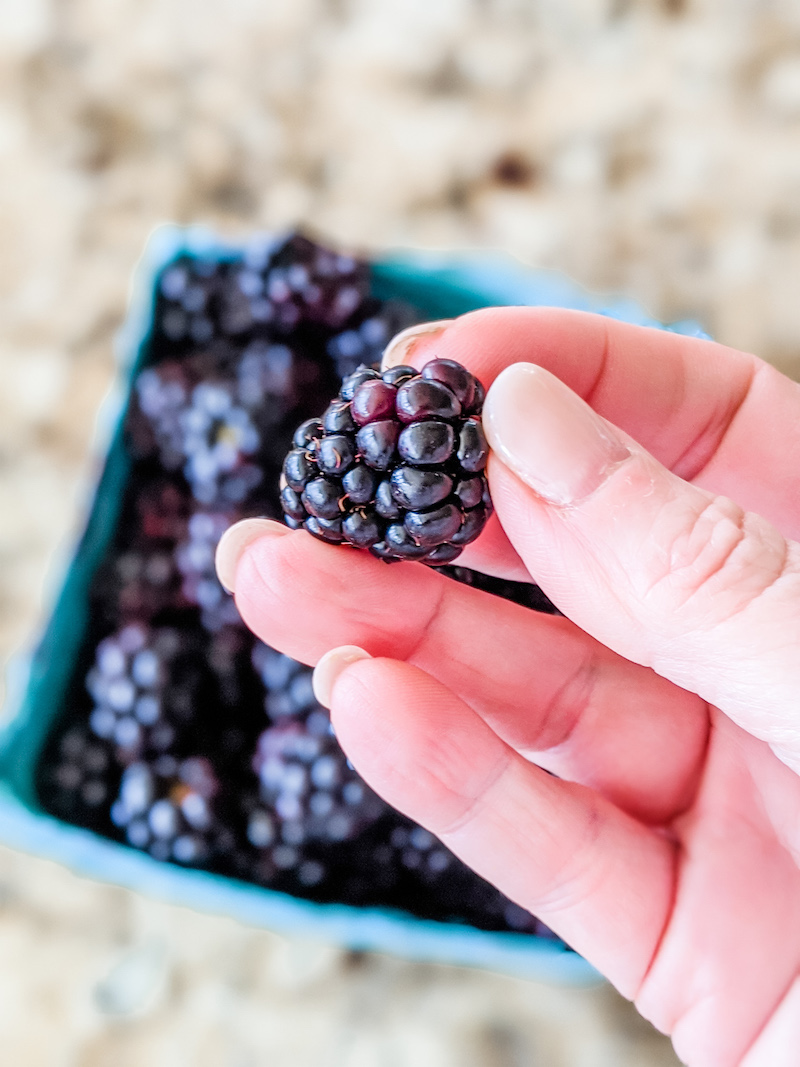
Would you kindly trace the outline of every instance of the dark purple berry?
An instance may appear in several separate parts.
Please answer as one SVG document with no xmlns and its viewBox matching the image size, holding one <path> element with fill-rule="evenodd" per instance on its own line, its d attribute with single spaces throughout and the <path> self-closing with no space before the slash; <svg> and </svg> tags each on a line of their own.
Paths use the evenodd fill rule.
<svg viewBox="0 0 800 1067">
<path fill-rule="evenodd" d="M 472 417 L 466 420 L 460 431 L 458 447 L 458 459 L 461 466 L 465 471 L 474 472 L 480 472 L 485 468 L 489 449 L 480 421 L 476 418 Z"/>
<path fill-rule="evenodd" d="M 474 400 L 476 380 L 473 375 L 462 366 L 454 361 L 445 359 L 435 359 L 427 363 L 421 372 L 423 379 L 440 382 L 449 388 L 458 400 L 464 411 L 469 410 Z"/>
<path fill-rule="evenodd" d="M 376 470 L 388 470 L 394 457 L 400 431 L 399 424 L 391 420 L 383 420 L 363 426 L 356 435 L 356 443 L 359 451 L 365 463 Z"/>
<path fill-rule="evenodd" d="M 356 391 L 351 403 L 352 415 L 356 423 L 362 425 L 391 417 L 394 412 L 396 399 L 398 392 L 395 387 L 387 384 L 380 379 L 365 381 Z"/>
<path fill-rule="evenodd" d="M 384 481 L 379 484 L 375 494 L 375 509 L 378 515 L 383 518 L 389 520 L 394 520 L 399 518 L 401 513 L 392 491 L 392 486 L 390 481 Z"/>
<path fill-rule="evenodd" d="M 284 461 L 283 468 L 283 474 L 289 486 L 297 492 L 301 492 L 308 481 L 318 473 L 317 467 L 312 456 L 303 449 L 297 448 L 289 452 Z"/>
<path fill-rule="evenodd" d="M 487 481 L 482 472 L 488 452 L 476 405 L 479 384 L 467 370 L 450 360 L 435 360 L 421 372 L 401 365 L 381 374 L 362 365 L 347 378 L 323 417 L 321 437 L 313 425 L 295 440 L 307 445 L 306 451 L 298 447 L 285 464 L 287 522 L 294 527 L 301 521 L 297 503 L 298 494 L 305 513 L 304 527 L 320 539 L 369 548 L 376 557 L 389 560 L 421 560 L 440 567 L 457 558 L 463 545 L 475 539 L 490 513 Z M 343 357 L 345 339 L 353 333 L 352 349 L 355 353 L 356 327 L 350 327 L 338 335 L 337 352 Z"/>
<path fill-rule="evenodd" d="M 187 657 L 191 645 L 181 632 L 171 627 L 154 629 L 138 624 L 131 624 L 105 638 L 97 646 L 94 664 L 86 676 L 86 686 L 94 705 L 88 720 L 90 729 L 96 736 L 113 744 L 122 763 L 130 762 L 146 750 L 163 751 L 173 743 L 177 730 L 192 718 L 192 700 L 197 684 L 196 670 Z"/>
<path fill-rule="evenodd" d="M 372 546 L 383 539 L 383 524 L 367 512 L 357 510 L 345 517 L 342 523 L 342 531 L 347 541 L 355 546 L 366 548 Z"/>
<path fill-rule="evenodd" d="M 339 475 L 348 470 L 355 463 L 356 451 L 352 438 L 343 434 L 335 434 L 328 436 L 324 436 L 319 442 L 316 455 L 318 466 L 322 473 L 332 475 Z"/>
<path fill-rule="evenodd" d="M 417 370 L 412 367 L 403 365 L 399 365 L 390 368 L 384 371 L 381 376 L 382 380 L 388 384 L 398 387 L 418 374 Z"/>
<path fill-rule="evenodd" d="M 228 625 L 238 625 L 241 620 L 233 600 L 226 594 L 217 577 L 214 562 L 215 551 L 221 537 L 233 517 L 229 512 L 196 511 L 189 520 L 185 534 L 176 547 L 174 553 L 176 565 L 182 576 L 181 593 L 186 600 L 200 608 L 200 616 L 203 627 L 211 632 L 216 633 Z"/>
<path fill-rule="evenodd" d="M 325 432 L 329 434 L 340 434 L 353 432 L 356 428 L 356 424 L 352 416 L 350 403 L 336 399 L 330 404 L 323 417 L 322 424 Z"/>
<path fill-rule="evenodd" d="M 404 526 L 409 535 L 420 545 L 428 549 L 433 548 L 442 543 L 449 542 L 460 529 L 462 522 L 462 513 L 454 504 L 445 504 L 438 508 L 426 511 L 409 511 L 404 517 Z"/>
<path fill-rule="evenodd" d="M 226 837 L 213 803 L 220 786 L 209 758 L 196 756 L 179 762 L 173 757 L 166 755 L 151 761 L 141 760 L 130 764 L 123 773 L 118 795 L 110 810 L 111 821 L 124 832 L 128 843 L 136 848 L 148 851 L 155 859 L 193 865 L 208 861 L 224 844 Z"/>
<path fill-rule="evenodd" d="M 250 816 L 247 836 L 258 848 L 272 848 L 272 856 L 279 867 L 288 868 L 296 865 L 301 857 L 297 850 L 309 841 L 323 841 L 337 845 L 354 837 L 384 813 L 385 805 L 358 777 L 331 733 L 318 731 L 310 716 L 305 720 L 285 719 L 270 726 L 258 739 L 252 766 L 258 778 L 261 804 Z"/>
<path fill-rule="evenodd" d="M 400 466 L 393 471 L 391 478 L 392 494 L 396 502 L 405 509 L 421 509 L 431 507 L 445 500 L 450 494 L 454 480 L 446 473 L 439 471 L 420 470 L 412 467 Z"/>
<path fill-rule="evenodd" d="M 442 419 L 455 419 L 461 414 L 461 405 L 452 391 L 444 385 L 436 381 L 428 381 L 423 378 L 415 378 L 405 383 L 397 390 L 396 405 L 397 415 L 402 422 L 411 423 L 419 420 L 435 418 Z"/>
<path fill-rule="evenodd" d="M 310 481 L 306 486 L 301 499 L 306 511 L 311 515 L 319 519 L 335 519 L 341 517 L 341 507 L 342 493 L 340 483 L 321 477 Z"/>
<path fill-rule="evenodd" d="M 455 438 L 453 428 L 450 424 L 434 420 L 413 423 L 403 429 L 398 438 L 398 451 L 401 457 L 409 463 L 416 465 L 437 465 L 446 463 L 453 453 Z"/>
<path fill-rule="evenodd" d="M 367 503 L 374 499 L 379 477 L 374 470 L 362 463 L 358 463 L 343 476 L 342 486 L 351 504 L 359 505 Z"/>
</svg>

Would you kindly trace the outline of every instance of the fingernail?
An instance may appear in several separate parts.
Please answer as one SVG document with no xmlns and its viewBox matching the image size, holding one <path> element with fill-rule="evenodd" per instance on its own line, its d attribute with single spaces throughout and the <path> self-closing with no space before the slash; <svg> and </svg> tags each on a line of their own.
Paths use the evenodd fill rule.
<svg viewBox="0 0 800 1067">
<path fill-rule="evenodd" d="M 385 349 L 382 358 L 381 369 L 385 370 L 394 366 L 403 365 L 408 360 L 415 345 L 423 338 L 431 337 L 443 332 L 455 320 L 448 319 L 433 321 L 419 324 L 409 327 L 394 336 Z"/>
<path fill-rule="evenodd" d="M 330 708 L 332 691 L 338 677 L 347 666 L 357 661 L 372 658 L 364 649 L 354 645 L 345 645 L 333 649 L 325 654 L 318 662 L 314 670 L 312 678 L 313 691 L 318 702 L 325 708 Z"/>
<path fill-rule="evenodd" d="M 489 388 L 483 411 L 483 424 L 489 444 L 497 456 L 527 484 L 546 500 L 562 506 L 578 502 L 595 491 L 613 469 L 630 455 L 628 448 L 615 434 L 613 429 L 578 396 L 551 373 L 533 364 L 519 363 L 506 368 Z"/>
<path fill-rule="evenodd" d="M 228 528 L 221 537 L 216 550 L 215 563 L 218 579 L 228 593 L 234 593 L 237 567 L 246 549 L 254 542 L 264 537 L 277 537 L 290 533 L 289 528 L 280 523 L 266 519 L 253 518 L 240 521 Z"/>
</svg>

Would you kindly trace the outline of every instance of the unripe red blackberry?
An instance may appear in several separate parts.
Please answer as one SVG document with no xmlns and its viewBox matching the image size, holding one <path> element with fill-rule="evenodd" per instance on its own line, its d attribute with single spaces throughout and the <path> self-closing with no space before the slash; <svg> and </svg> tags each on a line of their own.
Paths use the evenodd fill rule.
<svg viewBox="0 0 800 1067">
<path fill-rule="evenodd" d="M 288 526 L 302 528 L 323 541 L 366 548 L 384 561 L 417 560 L 438 566 L 452 562 L 466 545 L 478 537 L 492 511 L 484 470 L 489 452 L 480 419 L 484 389 L 468 370 L 451 360 L 434 359 L 420 371 L 400 365 L 381 373 L 362 366 L 344 380 L 338 396 L 319 420 L 308 420 L 298 428 L 283 467 L 281 501 Z"/>
</svg>

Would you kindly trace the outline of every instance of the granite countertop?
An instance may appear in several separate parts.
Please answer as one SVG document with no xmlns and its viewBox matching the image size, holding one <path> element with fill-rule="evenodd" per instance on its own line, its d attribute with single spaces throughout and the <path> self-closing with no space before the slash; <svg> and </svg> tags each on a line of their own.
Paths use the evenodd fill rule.
<svg viewBox="0 0 800 1067">
<path fill-rule="evenodd" d="M 501 248 L 532 264 L 563 270 L 591 289 L 630 295 L 663 321 L 694 316 L 718 339 L 752 350 L 797 375 L 800 334 L 800 173 L 795 146 L 800 128 L 800 16 L 776 6 L 683 0 L 619 0 L 551 5 L 515 0 L 368 3 L 363 0 L 233 0 L 225 4 L 13 0 L 0 10 L 0 143 L 5 175 L 0 191 L 0 656 L 4 661 L 36 633 L 58 563 L 77 528 L 93 470 L 89 452 L 94 415 L 111 379 L 113 334 L 124 313 L 128 280 L 151 227 L 164 220 L 208 222 L 230 235 L 300 223 L 351 247 Z M 0 848 L 0 1041 L 8 1064 L 87 1067 L 304 1065 L 414 1067 L 666 1067 L 677 1062 L 668 1044 L 607 987 L 569 990 L 483 973 L 353 954 L 300 939 L 287 939 L 83 880 L 48 862 Z"/>
</svg>

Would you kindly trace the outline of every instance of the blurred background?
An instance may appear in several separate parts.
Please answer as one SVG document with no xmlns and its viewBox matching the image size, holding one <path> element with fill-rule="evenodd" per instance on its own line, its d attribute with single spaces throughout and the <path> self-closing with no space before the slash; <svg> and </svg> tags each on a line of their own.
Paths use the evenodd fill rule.
<svg viewBox="0 0 800 1067">
<path fill-rule="evenodd" d="M 77 528 L 93 467 L 89 455 L 93 418 L 113 373 L 112 339 L 125 311 L 128 278 L 152 226 L 166 220 L 208 222 L 228 236 L 303 222 L 328 239 L 362 250 L 395 246 L 504 249 L 528 264 L 558 269 L 593 290 L 630 296 L 663 321 L 694 317 L 719 340 L 757 353 L 796 377 L 800 368 L 800 11 L 779 0 L 214 0 L 3 0 L 0 20 L 0 660 L 34 637 L 48 598 L 48 573 Z M 0 1041 L 4 1062 L 34 1067 L 262 1067 L 429 1067 L 666 1067 L 677 1063 L 667 1043 L 607 988 L 569 990 L 453 968 L 415 965 L 248 929 L 80 879 L 47 862 L 0 849 Z"/>
</svg>

